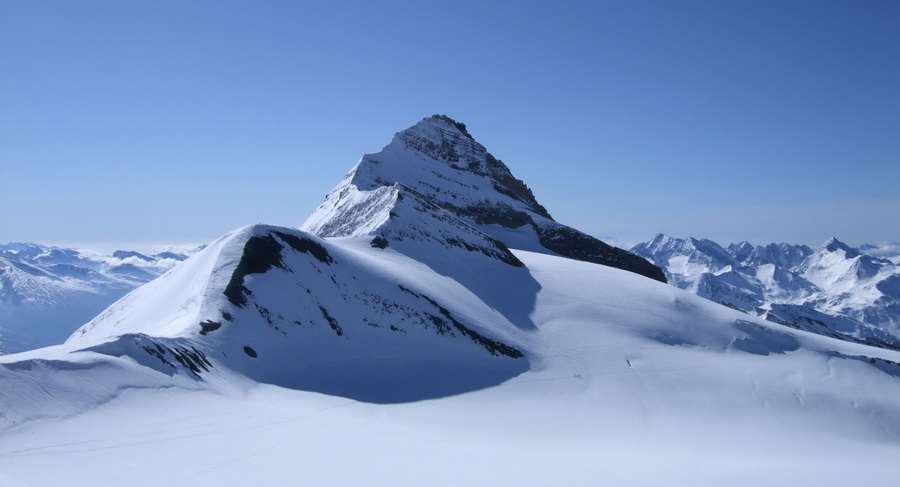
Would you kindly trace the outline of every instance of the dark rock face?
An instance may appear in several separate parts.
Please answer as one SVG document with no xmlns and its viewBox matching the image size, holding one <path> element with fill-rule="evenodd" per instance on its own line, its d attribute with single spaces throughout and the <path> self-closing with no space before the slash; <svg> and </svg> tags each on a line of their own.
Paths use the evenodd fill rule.
<svg viewBox="0 0 900 487">
<path fill-rule="evenodd" d="M 614 267 L 630 271 L 664 283 L 668 280 L 662 270 L 645 259 L 621 249 L 611 246 L 600 240 L 566 226 L 550 227 L 537 228 L 541 244 L 549 250 L 575 259 Z"/>
<path fill-rule="evenodd" d="M 245 276 L 252 274 L 261 274 L 273 268 L 284 269 L 281 252 L 284 248 L 283 242 L 297 252 L 308 253 L 320 261 L 330 265 L 333 261 L 327 250 L 318 243 L 309 239 L 277 231 L 273 231 L 264 235 L 256 235 L 249 238 L 246 242 L 242 256 L 230 280 L 223 293 L 232 304 L 244 308 L 247 304 L 247 298 L 253 293 L 243 285 Z"/>
<path fill-rule="evenodd" d="M 486 204 L 464 207 L 455 207 L 451 205 L 446 205 L 445 209 L 481 225 L 497 224 L 505 228 L 517 228 L 527 225 L 535 225 L 533 218 L 527 212 L 516 210 L 506 205 L 500 204 Z"/>
<path fill-rule="evenodd" d="M 250 274 L 261 274 L 274 267 L 283 268 L 280 253 L 283 247 L 272 235 L 265 236 L 253 236 L 248 239 L 241 259 L 224 291 L 225 295 L 232 304 L 241 307 L 247 306 L 247 299 L 251 293 L 249 289 L 244 286 L 244 277 Z"/>
</svg>

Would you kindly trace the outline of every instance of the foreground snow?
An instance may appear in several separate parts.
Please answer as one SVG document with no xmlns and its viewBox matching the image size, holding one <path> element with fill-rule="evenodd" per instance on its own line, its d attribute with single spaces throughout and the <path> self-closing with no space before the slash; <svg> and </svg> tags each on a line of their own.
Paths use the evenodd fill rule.
<svg viewBox="0 0 900 487">
<path fill-rule="evenodd" d="M 596 389 L 577 395 L 559 392 L 574 387 L 575 378 L 543 378 L 551 387 L 528 394 L 496 391 L 409 405 L 380 406 L 262 386 L 241 397 L 174 391 L 126 392 L 113 403 L 72 420 L 54 424 L 40 424 L 5 438 L 0 465 L 7 485 L 182 485 L 205 486 L 258 485 L 621 485 L 891 485 L 898 473 L 896 445 L 843 427 L 820 431 L 817 426 L 840 417 L 806 418 L 802 415 L 705 415 L 702 407 L 691 416 L 653 404 L 635 409 Z"/>
<path fill-rule="evenodd" d="M 864 482 L 887 485 L 900 473 L 900 377 L 900 354 L 777 327 L 657 282 L 617 269 L 517 250 L 536 284 L 527 316 L 533 328 L 523 329 L 514 341 L 527 351 L 530 369 L 498 385 L 438 399 L 396 404 L 378 404 L 256 383 L 221 366 L 201 380 L 182 374 L 167 375 L 136 363 L 132 358 L 74 351 L 73 344 L 2 357 L 4 428 L 0 450 L 0 485 L 244 485 L 248 484 L 341 485 L 597 485 L 758 485 L 762 483 L 836 485 Z M 441 277 L 398 254 L 391 265 L 429 283 Z M 372 252 L 356 240 L 338 242 L 349 252 Z"/>
</svg>

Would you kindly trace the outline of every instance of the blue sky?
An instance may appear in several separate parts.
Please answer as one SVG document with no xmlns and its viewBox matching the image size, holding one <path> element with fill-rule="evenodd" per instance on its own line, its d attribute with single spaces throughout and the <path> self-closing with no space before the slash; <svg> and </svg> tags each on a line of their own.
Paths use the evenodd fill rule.
<svg viewBox="0 0 900 487">
<path fill-rule="evenodd" d="M 557 220 L 595 235 L 631 245 L 661 232 L 676 236 L 708 237 L 723 243 L 740 241 L 820 244 L 833 235 L 851 244 L 900 240 L 900 1 L 728 1 L 451 2 L 45 1 L 3 0 L 0 11 L 0 240 L 101 247 L 209 241 L 239 226 L 258 222 L 297 227 L 363 154 L 380 151 L 393 134 L 432 114 L 443 113 L 467 124 L 471 133 L 528 185 Z"/>
</svg>

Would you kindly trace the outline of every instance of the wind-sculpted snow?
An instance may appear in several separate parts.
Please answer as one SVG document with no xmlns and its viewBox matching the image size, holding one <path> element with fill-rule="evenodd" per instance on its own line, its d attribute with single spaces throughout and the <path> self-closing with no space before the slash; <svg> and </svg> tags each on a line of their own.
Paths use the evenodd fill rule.
<svg viewBox="0 0 900 487">
<path fill-rule="evenodd" d="M 746 242 L 729 246 L 727 250 L 710 240 L 678 239 L 660 234 L 649 242 L 637 245 L 631 250 L 665 269 L 670 283 L 709 299 L 777 323 L 837 338 L 889 348 L 900 348 L 900 290 L 896 284 L 900 268 L 888 260 L 867 255 L 835 239 L 830 239 L 815 251 L 803 245 L 775 244 L 754 246 Z"/>
<path fill-rule="evenodd" d="M 434 115 L 401 132 L 379 153 L 365 155 L 301 226 L 305 230 L 325 237 L 367 233 L 384 222 L 389 217 L 378 209 L 387 201 L 398 184 L 422 200 L 446 211 L 509 247 L 548 251 L 568 257 L 623 269 L 662 281 L 666 278 L 660 269 L 642 258 L 554 221 L 523 181 L 514 177 L 506 165 L 491 154 L 469 134 L 464 125 L 442 115 Z"/>
<path fill-rule="evenodd" d="M 779 333 L 751 321 L 736 320 L 735 327 L 744 332 L 749 336 L 742 338 L 736 338 L 729 346 L 750 353 L 762 355 L 768 355 L 772 353 L 782 354 L 794 351 L 800 348 L 800 343 L 798 339 L 786 332 Z"/>
<path fill-rule="evenodd" d="M 0 397 L 0 430 L 20 425 L 33 419 L 60 419 L 82 414 L 114 399 L 126 391 L 144 389 L 156 391 L 169 388 L 184 390 L 214 390 L 218 381 L 209 373 L 201 380 L 199 375 L 212 367 L 203 354 L 185 341 L 142 335 L 126 335 L 106 342 L 88 347 L 68 347 L 64 345 L 4 356 L 0 366 L 0 381 L 3 393 Z M 231 378 L 239 383 L 240 378 Z"/>
</svg>

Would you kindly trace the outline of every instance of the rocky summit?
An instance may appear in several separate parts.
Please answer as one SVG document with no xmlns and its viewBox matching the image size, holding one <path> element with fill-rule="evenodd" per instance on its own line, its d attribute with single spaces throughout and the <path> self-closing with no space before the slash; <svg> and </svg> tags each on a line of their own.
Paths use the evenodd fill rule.
<svg viewBox="0 0 900 487">
<path fill-rule="evenodd" d="M 665 283 L 666 277 L 660 269 L 643 258 L 613 246 L 554 220 L 523 181 L 516 178 L 505 164 L 490 153 L 472 137 L 465 125 L 443 115 L 434 115 L 397 134 L 381 152 L 365 155 L 300 228 L 323 237 L 334 237 L 367 234 L 378 235 L 376 229 L 395 214 L 385 204 L 396 202 L 398 194 L 419 200 L 421 207 L 429 206 L 432 212 L 442 210 L 489 237 L 495 245 L 556 254 L 583 261 L 621 268 Z M 372 218 L 377 212 L 381 218 Z"/>
</svg>

